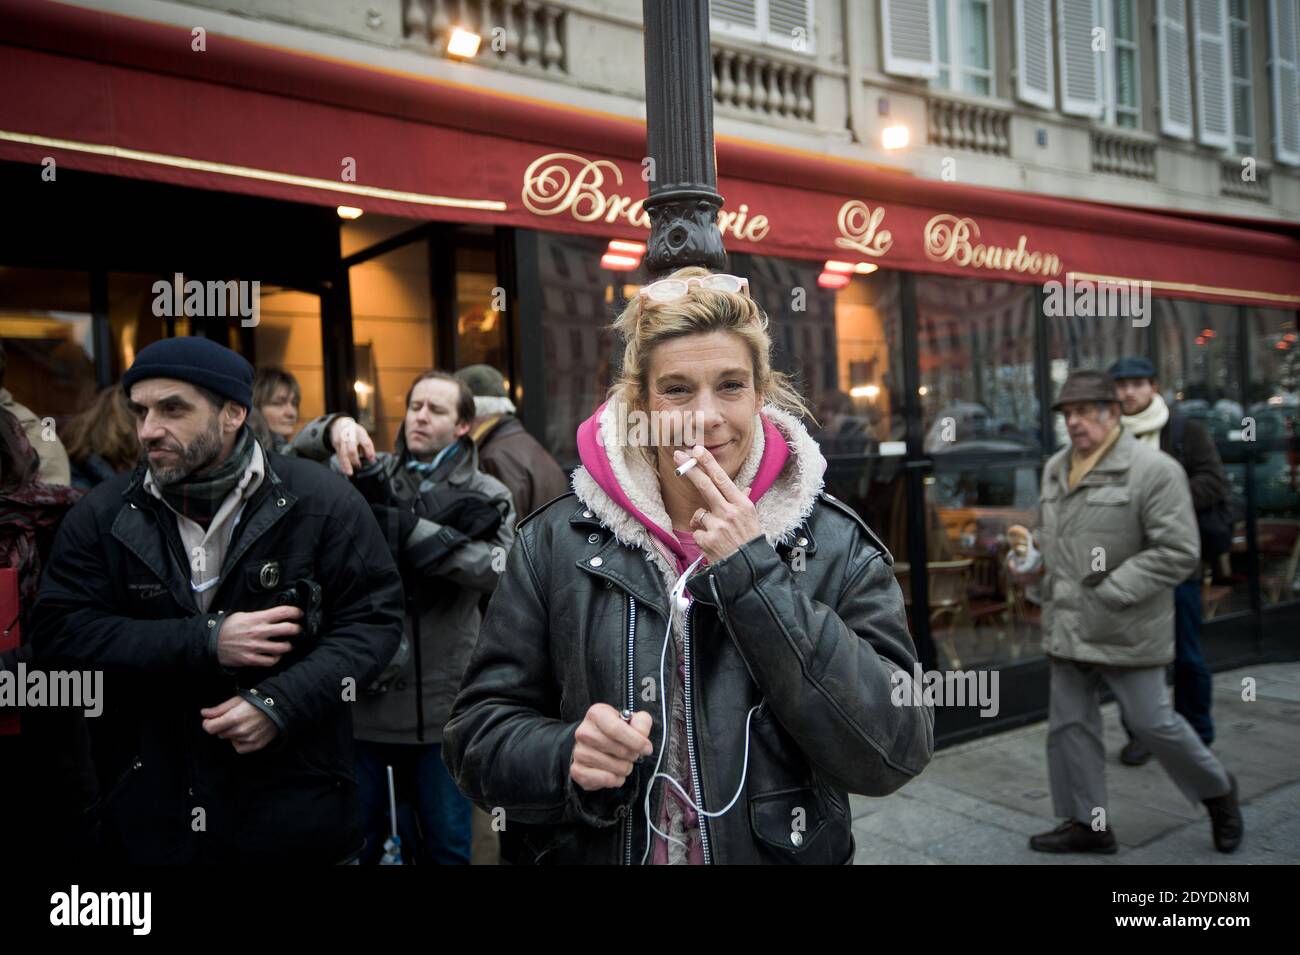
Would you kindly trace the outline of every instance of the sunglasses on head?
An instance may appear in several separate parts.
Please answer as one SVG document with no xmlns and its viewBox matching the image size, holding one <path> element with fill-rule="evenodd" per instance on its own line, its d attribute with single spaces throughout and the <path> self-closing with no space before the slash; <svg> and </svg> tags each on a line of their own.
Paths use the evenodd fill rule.
<svg viewBox="0 0 1300 955">
<path fill-rule="evenodd" d="M 656 281 L 642 287 L 637 294 L 658 304 L 672 303 L 686 298 L 692 285 L 697 285 L 709 290 L 749 296 L 749 283 L 746 278 L 724 273 L 685 278 L 668 278 Z"/>
</svg>

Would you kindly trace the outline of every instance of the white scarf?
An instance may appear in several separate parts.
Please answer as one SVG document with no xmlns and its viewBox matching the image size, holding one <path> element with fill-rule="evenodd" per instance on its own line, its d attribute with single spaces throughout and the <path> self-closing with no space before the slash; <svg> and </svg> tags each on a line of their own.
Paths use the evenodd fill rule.
<svg viewBox="0 0 1300 955">
<path fill-rule="evenodd" d="M 1157 393 L 1146 408 L 1134 415 L 1123 415 L 1121 419 L 1123 426 L 1137 438 L 1159 449 L 1160 434 L 1169 418 L 1169 409 L 1161 395 Z"/>
</svg>

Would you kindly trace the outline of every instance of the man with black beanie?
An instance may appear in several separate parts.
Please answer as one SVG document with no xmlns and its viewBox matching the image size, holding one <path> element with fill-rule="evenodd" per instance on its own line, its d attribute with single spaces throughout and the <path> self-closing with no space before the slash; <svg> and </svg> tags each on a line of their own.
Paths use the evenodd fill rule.
<svg viewBox="0 0 1300 955">
<path fill-rule="evenodd" d="M 1214 740 L 1214 726 L 1211 713 L 1213 680 L 1201 650 L 1200 633 L 1202 622 L 1202 563 L 1213 567 L 1219 556 L 1231 547 L 1232 518 L 1228 505 L 1229 485 L 1212 436 L 1201 423 L 1168 406 L 1159 392 L 1154 365 L 1146 357 L 1124 356 L 1111 365 L 1108 372 L 1116 380 L 1117 396 L 1123 412 L 1121 423 L 1134 437 L 1175 457 L 1186 474 L 1200 533 L 1202 562 L 1189 577 L 1175 588 L 1174 707 L 1189 723 L 1208 747 Z M 1134 766 L 1146 764 L 1152 754 L 1131 734 L 1121 753 L 1121 763 Z"/>
<path fill-rule="evenodd" d="M 105 671 L 104 714 L 90 726 L 102 796 L 96 818 L 100 849 L 108 860 L 138 864 L 266 862 L 324 864 L 352 861 L 363 845 L 352 765 L 350 704 L 393 654 L 401 636 L 401 579 L 366 503 L 346 482 L 310 462 L 267 457 L 246 428 L 254 370 L 240 355 L 204 337 L 157 341 L 141 350 L 123 379 L 145 459 L 135 470 L 98 485 L 63 521 L 34 611 L 35 651 L 42 661 Z"/>
</svg>

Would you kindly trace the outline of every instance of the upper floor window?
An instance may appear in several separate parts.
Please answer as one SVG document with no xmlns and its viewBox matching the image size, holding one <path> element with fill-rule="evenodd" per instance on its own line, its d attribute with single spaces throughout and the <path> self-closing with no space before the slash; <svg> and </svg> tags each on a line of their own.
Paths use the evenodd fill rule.
<svg viewBox="0 0 1300 955">
<path fill-rule="evenodd" d="M 1300 0 L 1269 0 L 1269 66 L 1272 91 L 1272 114 L 1275 156 L 1278 162 L 1300 166 L 1300 65 Z"/>
<path fill-rule="evenodd" d="M 710 27 L 714 34 L 767 44 L 793 52 L 808 54 L 814 53 L 813 24 L 814 0 L 710 0 Z"/>
<path fill-rule="evenodd" d="M 994 92 L 992 16 L 990 0 L 935 0 L 937 53 L 938 85 L 963 92 L 987 96 Z"/>
<path fill-rule="evenodd" d="M 1252 80 L 1252 51 L 1250 33 L 1249 0 L 1231 0 L 1229 13 L 1230 49 L 1232 91 L 1233 146 L 1237 154 L 1243 156 L 1250 155 L 1255 151 Z"/>
<path fill-rule="evenodd" d="M 1136 129 L 1140 127 L 1140 75 L 1138 67 L 1137 4 L 1134 0 L 1107 0 L 1111 22 L 1112 45 L 1110 54 L 1107 110 L 1110 123 L 1123 128 Z"/>
</svg>

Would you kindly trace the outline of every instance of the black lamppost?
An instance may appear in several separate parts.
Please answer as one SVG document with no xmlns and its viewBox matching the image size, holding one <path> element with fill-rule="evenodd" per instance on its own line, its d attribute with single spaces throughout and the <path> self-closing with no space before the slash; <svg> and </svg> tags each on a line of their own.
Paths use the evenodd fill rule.
<svg viewBox="0 0 1300 955">
<path fill-rule="evenodd" d="M 716 191 L 716 164 L 713 135 L 712 65 L 708 0 L 643 0 L 645 47 L 647 133 L 648 156 L 653 162 L 649 191 L 644 207 L 652 222 L 645 266 L 654 276 L 691 264 L 715 270 L 725 267 L 726 253 L 716 221 L 723 199 Z"/>
</svg>

